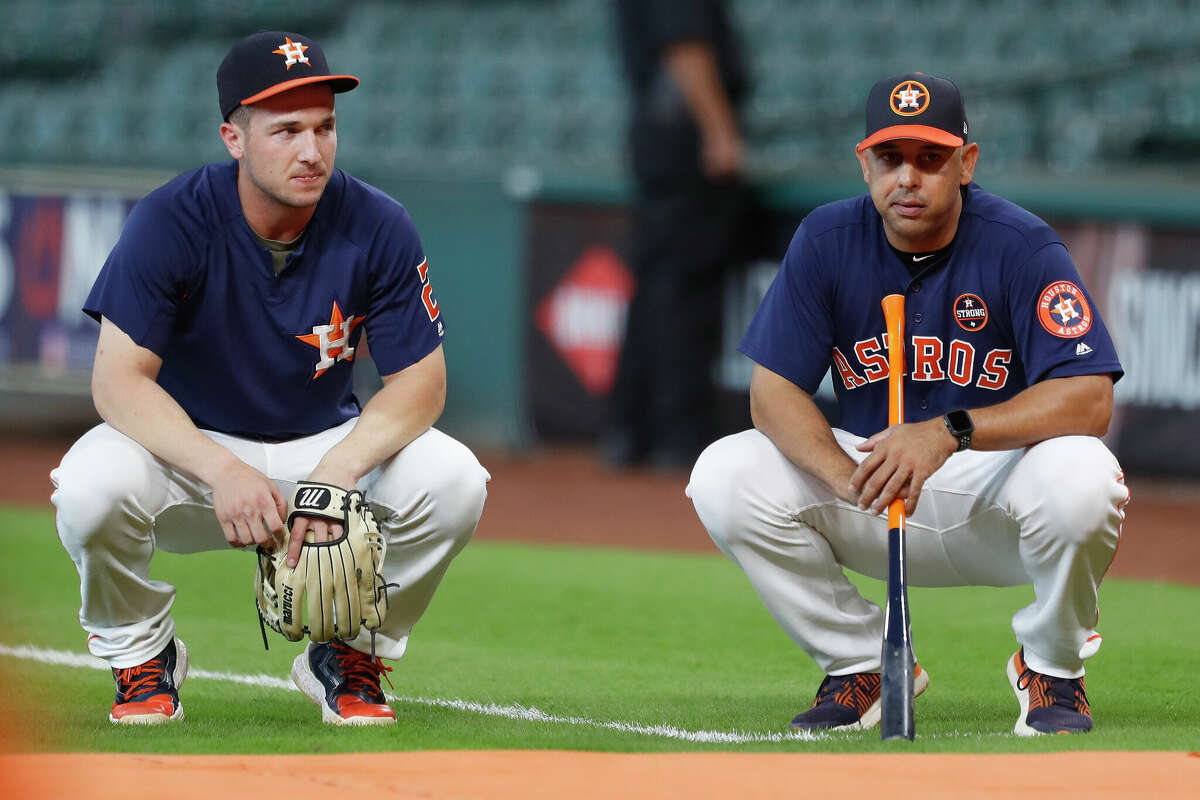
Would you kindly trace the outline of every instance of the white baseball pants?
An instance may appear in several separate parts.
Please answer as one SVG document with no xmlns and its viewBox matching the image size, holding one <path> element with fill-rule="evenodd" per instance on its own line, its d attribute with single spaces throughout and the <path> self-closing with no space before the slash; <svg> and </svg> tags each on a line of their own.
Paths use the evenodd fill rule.
<svg viewBox="0 0 1200 800">
<path fill-rule="evenodd" d="M 77 440 L 51 475 L 59 536 L 78 569 L 81 585 L 80 623 L 88 635 L 89 651 L 118 669 L 138 665 L 156 656 L 176 633 L 170 614 L 176 587 L 148 576 L 151 559 L 156 549 L 177 553 L 230 549 L 213 510 L 211 489 L 194 477 L 175 469 L 114 428 L 102 423 Z M 469 541 L 482 514 L 489 475 L 466 446 L 432 428 L 360 480 L 358 487 L 367 496 L 388 545 L 382 573 L 389 584 L 389 613 L 375 640 L 378 656 L 397 660 L 403 655 L 411 629 L 424 612 L 452 559 Z M 209 431 L 203 432 L 278 484 L 284 496 L 290 498 L 294 483 L 305 479 L 328 450 L 352 430 L 357 420 L 350 420 L 334 429 L 286 442 L 264 443 Z M 244 592 L 248 611 L 253 601 L 253 547 L 231 582 L 231 590 Z M 370 651 L 370 635 L 365 629 L 352 645 L 362 651 Z"/>
<path fill-rule="evenodd" d="M 1099 645 L 1097 588 L 1114 555 L 1128 495 L 1117 460 L 1096 437 L 1065 436 L 1014 451 L 956 453 L 925 482 L 915 515 L 906 522 L 907 578 L 911 586 L 1007 586 L 1033 583 L 1036 600 L 1012 616 L 1012 627 L 1031 669 L 1064 679 L 1083 676 L 1083 662 Z M 888 578 L 887 514 L 874 515 L 838 499 L 825 483 L 797 467 L 756 429 L 718 440 L 700 455 L 687 490 L 700 519 L 719 548 L 744 570 L 764 604 L 781 627 L 828 675 L 880 671 L 884 612 L 865 599 L 843 573 L 843 567 L 880 580 Z M 836 442 L 858 463 L 868 455 L 854 448 L 865 439 L 835 428 Z"/>
</svg>

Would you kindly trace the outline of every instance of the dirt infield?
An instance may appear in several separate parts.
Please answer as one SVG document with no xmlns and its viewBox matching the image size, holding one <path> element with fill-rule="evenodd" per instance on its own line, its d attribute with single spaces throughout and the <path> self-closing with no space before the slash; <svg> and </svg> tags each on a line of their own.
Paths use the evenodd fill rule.
<svg viewBox="0 0 1200 800">
<path fill-rule="evenodd" d="M 792 796 L 844 796 L 847 792 L 927 799 L 1028 796 L 1108 798 L 1191 798 L 1200 796 L 1200 754 L 1078 752 L 1030 755 L 638 754 L 610 754 L 583 752 L 489 751 L 292 756 L 173 756 L 101 754 L 0 754 L 0 798 L 75 798 L 131 800 L 169 796 L 180 800 L 274 796 L 297 798 L 328 796 L 330 790 L 399 798 L 663 798 L 758 798 Z M 716 552 L 683 494 L 687 474 L 606 470 L 588 450 L 551 450 L 523 457 L 485 453 L 480 458 L 493 476 L 478 538 Z M 1194 534 L 1200 503 L 1200 486 L 1162 484 L 1134 478 L 1120 549 L 1110 575 L 1200 584 L 1200 537 Z M 49 473 L 71 442 L 6 435 L 0 442 L 0 504 L 48 507 Z M 0 752 L 20 751 L 19 740 L 6 743 L 0 730 Z"/>
<path fill-rule="evenodd" d="M 213 797 L 327 798 L 332 790 L 350 797 L 555 799 L 736 798 L 876 796 L 898 798 L 1023 798 L 1036 785 L 1036 796 L 1123 800 L 1131 797 L 1194 798 L 1200 784 L 1200 754 L 1082 752 L 1023 755 L 658 754 L 654 755 L 543 751 L 486 751 L 332 755 L 256 756 L 58 755 L 0 756 L 0 774 L 5 775 L 4 798 L 88 798 L 92 800 L 153 800 L 166 796 L 179 800 L 209 800 Z"/>
</svg>

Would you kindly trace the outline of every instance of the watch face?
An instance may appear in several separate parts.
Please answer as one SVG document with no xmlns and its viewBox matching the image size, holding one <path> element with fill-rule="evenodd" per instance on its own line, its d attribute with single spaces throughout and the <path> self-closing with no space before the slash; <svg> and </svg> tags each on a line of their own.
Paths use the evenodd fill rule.
<svg viewBox="0 0 1200 800">
<path fill-rule="evenodd" d="M 955 410 L 947 413 L 946 418 L 953 434 L 959 436 L 971 433 L 973 430 L 973 424 L 968 413 L 964 410 Z"/>
</svg>

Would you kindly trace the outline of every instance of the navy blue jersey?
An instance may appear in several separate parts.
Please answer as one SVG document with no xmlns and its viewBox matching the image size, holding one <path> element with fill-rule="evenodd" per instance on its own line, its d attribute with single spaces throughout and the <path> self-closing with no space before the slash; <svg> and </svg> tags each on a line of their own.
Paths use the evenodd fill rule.
<svg viewBox="0 0 1200 800">
<path fill-rule="evenodd" d="M 443 322 L 428 279 L 427 266 L 414 224 L 402 206 L 382 192 L 336 168 L 298 247 L 277 276 L 269 250 L 257 241 L 242 213 L 236 186 L 238 162 L 208 165 L 182 175 L 146 196 L 134 207 L 85 304 L 84 311 L 95 318 L 107 317 L 136 343 L 163 358 L 157 381 L 183 408 L 198 427 L 255 438 L 287 439 L 331 428 L 360 413 L 352 391 L 351 370 L 356 350 L 365 329 L 373 358 L 384 376 L 403 369 L 433 352 L 443 337 Z"/>
<path fill-rule="evenodd" d="M 1123 373 L 1110 336 L 1061 239 L 1046 223 L 1023 209 L 972 184 L 967 189 L 958 230 L 948 258 L 914 277 L 887 242 L 881 218 L 868 195 L 822 206 L 809 214 L 798 228 L 775 279 L 743 338 L 740 350 L 760 364 L 813 394 L 830 368 L 841 414 L 840 427 L 859 436 L 869 436 L 887 427 L 887 347 L 881 299 L 892 292 L 905 295 L 906 421 L 918 422 L 957 408 L 979 408 L 1007 400 L 1032 384 L 1046 379 L 1089 374 L 1111 374 L 1116 381 Z"/>
</svg>

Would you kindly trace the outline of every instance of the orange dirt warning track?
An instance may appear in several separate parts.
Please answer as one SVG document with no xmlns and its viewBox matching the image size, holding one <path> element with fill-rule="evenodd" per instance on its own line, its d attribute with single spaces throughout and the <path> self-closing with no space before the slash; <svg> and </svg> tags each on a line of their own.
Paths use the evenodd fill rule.
<svg viewBox="0 0 1200 800">
<path fill-rule="evenodd" d="M 292 800 L 329 796 L 395 798 L 575 798 L 671 798 L 739 800 L 745 798 L 874 796 L 896 798 L 1085 797 L 1089 800 L 1125 799 L 1134 797 L 1195 798 L 1200 792 L 1200 758 L 1195 754 L 1151 752 L 1084 752 L 1008 755 L 885 754 L 881 755 L 684 753 L 652 755 L 533 751 L 487 751 L 301 756 L 174 756 L 101 754 L 0 756 L 4 797 L 53 798 L 210 800 L 214 797 L 280 797 Z"/>
</svg>

